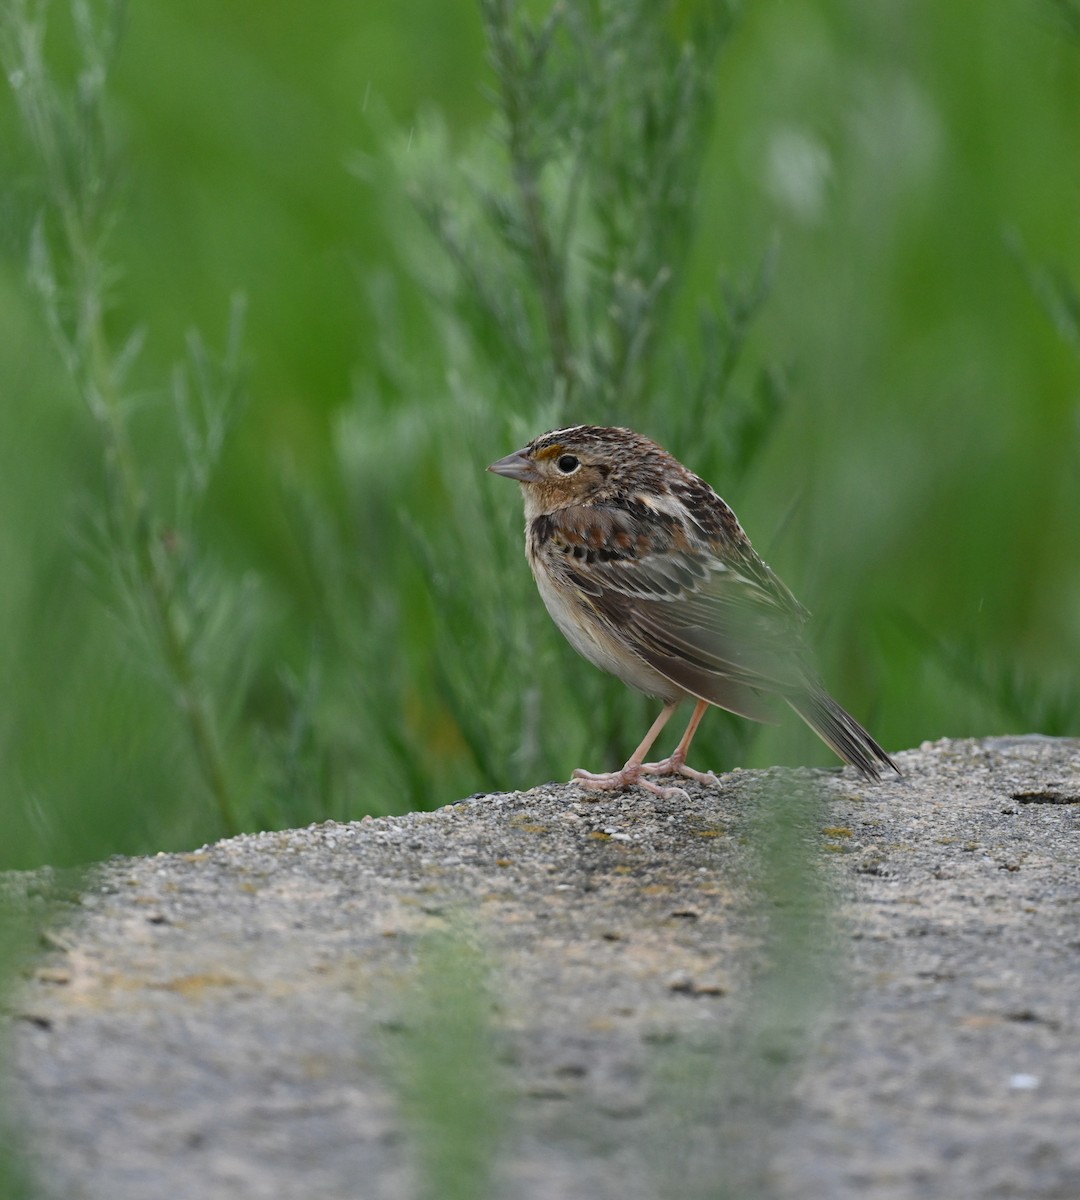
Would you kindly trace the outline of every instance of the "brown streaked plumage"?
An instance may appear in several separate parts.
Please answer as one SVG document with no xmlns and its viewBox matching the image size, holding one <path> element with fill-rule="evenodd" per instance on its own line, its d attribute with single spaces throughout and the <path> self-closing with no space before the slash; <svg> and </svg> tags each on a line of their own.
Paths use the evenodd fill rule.
<svg viewBox="0 0 1080 1200">
<path fill-rule="evenodd" d="M 582 425 L 547 432 L 488 470 L 520 482 L 525 503 L 527 557 L 548 612 L 576 650 L 629 685 L 665 702 L 658 719 L 621 771 L 599 775 L 579 769 L 573 773 L 589 789 L 615 789 L 637 784 L 665 796 L 677 790 L 654 785 L 646 775 L 679 774 L 704 782 L 716 779 L 686 766 L 685 757 L 700 720 L 711 704 L 758 721 L 774 721 L 768 698 L 783 698 L 840 757 L 874 781 L 897 766 L 867 731 L 826 692 L 815 672 L 801 630 L 809 614 L 755 551 L 731 508 L 704 482 L 653 441 L 628 429 Z M 647 752 L 679 703 L 692 698 L 697 702 L 688 727 L 673 755 L 659 763 L 645 763 Z"/>
</svg>

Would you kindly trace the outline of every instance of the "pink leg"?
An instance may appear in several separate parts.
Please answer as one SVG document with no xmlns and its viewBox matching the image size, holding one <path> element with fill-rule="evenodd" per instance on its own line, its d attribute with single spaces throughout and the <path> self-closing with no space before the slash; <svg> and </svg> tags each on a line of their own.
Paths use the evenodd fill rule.
<svg viewBox="0 0 1080 1200">
<path fill-rule="evenodd" d="M 702 773 L 684 765 L 691 742 L 704 715 L 710 706 L 707 701 L 698 700 L 685 732 L 676 749 L 668 759 L 654 764 L 642 764 L 642 771 L 651 774 L 681 774 L 702 783 L 718 783 L 716 777 L 712 772 Z"/>
<path fill-rule="evenodd" d="M 648 775 L 681 774 L 702 783 L 717 783 L 716 777 L 711 773 L 701 773 L 685 766 L 685 758 L 700 721 L 710 705 L 705 701 L 699 699 L 686 731 L 675 751 L 669 758 L 657 763 L 645 763 L 644 759 L 662 730 L 674 712 L 678 702 L 666 704 L 635 752 L 619 772 L 593 774 L 580 768 L 573 772 L 573 778 L 581 780 L 584 787 L 595 790 L 621 790 L 635 784 L 666 798 L 686 794 L 681 788 L 663 788 L 642 777 Z"/>
<path fill-rule="evenodd" d="M 608 773 L 593 773 L 580 768 L 573 771 L 572 778 L 580 779 L 586 788 L 594 790 L 622 790 L 638 782 L 646 755 L 678 706 L 678 702 L 673 702 L 665 705 L 636 750 L 620 771 Z M 661 790 L 647 782 L 643 785 L 656 792 Z"/>
</svg>

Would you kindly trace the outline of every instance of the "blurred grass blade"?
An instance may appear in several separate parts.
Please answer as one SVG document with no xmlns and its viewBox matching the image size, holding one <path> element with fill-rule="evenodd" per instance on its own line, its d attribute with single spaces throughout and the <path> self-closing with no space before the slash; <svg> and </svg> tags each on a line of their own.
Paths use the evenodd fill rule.
<svg viewBox="0 0 1080 1200">
<path fill-rule="evenodd" d="M 833 1003 L 838 964 L 833 912 L 820 864 L 820 832 L 826 822 L 824 797 L 814 783 L 791 775 L 763 782 L 745 840 L 755 848 L 753 876 L 746 880 L 747 927 L 759 930 L 761 944 L 748 953 L 747 990 L 737 1001 L 739 1012 L 726 1028 L 658 1044 L 652 1051 L 656 1147 L 650 1157 L 656 1168 L 655 1195 L 661 1200 L 770 1200 L 769 1167 L 779 1146 L 802 1065 Z"/>
<path fill-rule="evenodd" d="M 461 924 L 451 924 L 448 929 L 427 935 L 419 947 L 417 974 L 403 1008 L 402 1021 L 391 1057 L 392 1081 L 411 1132 L 421 1178 L 419 1200 L 482 1200 L 493 1195 L 494 1164 L 508 1118 L 507 1099 L 497 1061 L 498 1038 L 493 1023 L 493 1001 L 488 966 L 474 940 Z"/>
</svg>

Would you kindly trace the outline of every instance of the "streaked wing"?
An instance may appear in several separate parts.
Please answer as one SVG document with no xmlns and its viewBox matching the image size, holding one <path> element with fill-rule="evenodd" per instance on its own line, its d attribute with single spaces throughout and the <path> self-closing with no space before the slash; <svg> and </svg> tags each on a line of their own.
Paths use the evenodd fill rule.
<svg viewBox="0 0 1080 1200">
<path fill-rule="evenodd" d="M 563 548 L 561 567 L 603 622 L 649 665 L 691 693 L 757 719 L 767 719 L 768 711 L 758 697 L 761 692 L 783 695 L 803 690 L 810 673 L 799 629 L 808 614 L 746 541 L 709 539 L 665 513 L 643 505 L 624 508 L 589 506 L 551 514 L 552 532 Z"/>
</svg>

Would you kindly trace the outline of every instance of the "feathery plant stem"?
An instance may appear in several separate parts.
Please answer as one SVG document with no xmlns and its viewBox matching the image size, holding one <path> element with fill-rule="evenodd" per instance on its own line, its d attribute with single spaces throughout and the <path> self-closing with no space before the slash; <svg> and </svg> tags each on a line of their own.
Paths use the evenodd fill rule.
<svg viewBox="0 0 1080 1200">
<path fill-rule="evenodd" d="M 711 462 L 699 461 L 698 469 L 743 473 L 779 412 L 762 380 L 752 398 L 737 393 L 741 351 L 768 284 L 769 272 L 701 299 L 705 313 L 691 347 L 664 337 L 673 301 L 686 285 L 695 231 L 697 185 L 715 117 L 717 63 L 735 21 L 736 5 L 725 0 L 557 0 L 545 5 L 479 0 L 491 80 L 492 127 L 465 155 L 455 154 L 440 124 L 432 121 L 395 159 L 406 189 L 446 255 L 439 271 L 427 260 L 418 265 L 431 283 L 435 326 L 443 330 L 471 422 L 448 421 L 439 468 L 457 511 L 450 525 L 469 532 L 460 545 L 453 531 L 414 525 L 409 545 L 436 601 L 431 608 L 441 631 L 435 648 L 437 696 L 474 768 L 473 781 L 498 786 L 529 782 L 528 765 L 551 758 L 535 731 L 553 729 L 579 705 L 596 742 L 618 746 L 638 702 L 626 695 L 613 706 L 593 702 L 604 686 L 589 677 L 590 667 L 544 656 L 545 633 L 478 616 L 490 593 L 507 610 L 505 577 L 482 587 L 460 581 L 460 562 L 501 562 L 519 554 L 501 514 L 475 504 L 483 466 L 511 443 L 551 426 L 580 422 L 633 425 L 676 447 L 712 426 Z M 512 719 L 498 704 L 477 708 L 476 695 L 489 692 L 504 663 L 521 661 L 528 641 L 528 660 L 540 669 L 528 702 L 515 696 Z M 499 639 L 487 662 L 461 653 L 461 629 L 482 625 L 488 642 Z M 477 528 L 486 530 L 493 557 L 486 560 L 477 552 Z M 565 736 L 551 735 L 560 755 L 571 756 Z M 532 730 L 511 746 L 507 728 Z M 596 730 L 601 708 L 609 713 L 607 732 Z"/>
<path fill-rule="evenodd" d="M 182 601 L 177 568 L 170 559 L 169 533 L 155 514 L 131 443 L 122 382 L 141 345 L 142 333 L 136 329 L 119 352 L 114 351 L 106 327 L 109 268 L 106 246 L 114 213 L 115 178 L 105 90 L 120 45 L 125 11 L 124 0 L 107 0 L 97 20 L 88 0 L 72 0 L 71 10 L 82 63 L 72 95 L 66 98 L 45 63 L 46 4 L 14 0 L 2 28 L 5 67 L 45 183 L 44 207 L 31 238 L 30 277 L 42 302 L 47 323 L 64 364 L 99 431 L 104 453 L 109 534 L 117 540 L 113 552 L 127 560 L 120 566 L 146 610 L 202 775 L 227 833 L 240 828 L 212 705 L 195 666 L 191 631 L 194 624 Z"/>
<path fill-rule="evenodd" d="M 531 127 L 532 109 L 525 89 L 541 69 L 563 11 L 557 4 L 541 28 L 527 36 L 525 49 L 519 49 L 512 34 L 510 0 L 482 0 L 482 13 L 507 129 L 507 148 L 514 182 L 521 205 L 557 386 L 569 399 L 576 375 L 572 343 L 564 261 L 551 234 L 540 191 L 541 160 L 532 145 Z"/>
<path fill-rule="evenodd" d="M 506 160 L 506 191 L 483 194 L 480 209 L 521 269 L 507 276 L 532 297 L 541 328 L 533 331 L 531 354 L 548 360 L 550 390 L 558 404 L 630 410 L 647 404 L 665 306 L 676 292 L 693 230 L 694 192 L 713 119 L 716 60 L 734 21 L 728 4 L 699 3 L 678 12 L 670 5 L 558 2 L 537 22 L 508 0 L 480 0 Z M 433 227 L 466 278 L 484 278 L 473 251 L 461 243 L 444 202 L 422 194 L 420 203 Z M 503 358 L 521 337 L 506 318 L 516 307 L 511 297 L 489 294 L 481 308 L 486 321 L 502 327 Z"/>
</svg>

